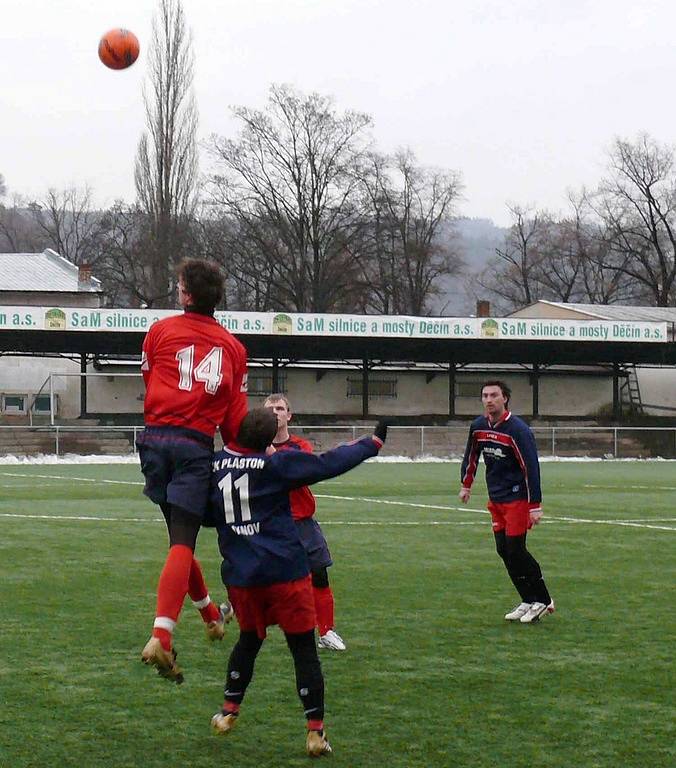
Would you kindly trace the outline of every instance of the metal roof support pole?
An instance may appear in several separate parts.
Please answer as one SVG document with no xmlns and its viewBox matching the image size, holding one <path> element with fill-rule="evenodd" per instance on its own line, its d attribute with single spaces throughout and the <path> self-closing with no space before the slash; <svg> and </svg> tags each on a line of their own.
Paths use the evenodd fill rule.
<svg viewBox="0 0 676 768">
<path fill-rule="evenodd" d="M 87 371 L 87 358 L 86 353 L 80 353 L 80 370 L 81 374 L 80 379 L 80 418 L 86 418 L 87 412 L 87 379 L 86 375 Z"/>
<path fill-rule="evenodd" d="M 365 356 L 362 361 L 362 417 L 366 420 L 369 416 L 369 360 Z"/>
<path fill-rule="evenodd" d="M 619 379 L 620 367 L 618 363 L 613 363 L 613 419 L 617 422 L 621 421 L 622 413 L 620 394 L 620 388 Z"/>
<path fill-rule="evenodd" d="M 51 372 L 49 375 L 49 387 L 50 409 L 50 423 L 53 427 L 55 423 L 54 392 L 53 379 L 53 375 Z M 57 431 L 57 441 L 58 439 L 58 429 Z M 57 445 L 57 455 L 58 453 L 58 443 Z"/>
<path fill-rule="evenodd" d="M 532 414 L 533 418 L 539 417 L 539 364 L 535 363 L 533 365 L 533 372 L 531 377 L 532 393 Z"/>
<path fill-rule="evenodd" d="M 276 357 L 272 357 L 272 393 L 280 393 L 279 374 L 279 359 Z"/>
<path fill-rule="evenodd" d="M 456 395 L 456 364 L 453 362 L 449 362 L 449 383 L 448 402 L 449 418 L 453 419 L 456 415 L 455 401 Z"/>
</svg>

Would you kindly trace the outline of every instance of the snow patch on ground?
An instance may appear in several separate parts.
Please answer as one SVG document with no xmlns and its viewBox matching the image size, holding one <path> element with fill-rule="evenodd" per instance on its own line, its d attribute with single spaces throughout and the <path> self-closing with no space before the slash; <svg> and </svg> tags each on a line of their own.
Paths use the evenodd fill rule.
<svg viewBox="0 0 676 768">
<path fill-rule="evenodd" d="M 0 456 L 0 465 L 14 466 L 21 465 L 74 465 L 95 464 L 99 465 L 116 464 L 139 464 L 139 459 L 137 454 L 113 455 L 85 455 L 67 454 L 58 456 L 53 454 L 38 454 L 30 456 L 18 456 L 10 455 Z M 370 463 L 417 464 L 452 463 L 457 464 L 461 462 L 461 457 L 441 457 L 422 455 L 417 457 L 397 456 L 379 456 L 366 460 Z M 547 456 L 539 458 L 542 463 L 557 462 L 565 463 L 570 462 L 672 462 L 676 459 L 652 458 L 621 458 L 617 459 L 598 457 L 556 457 Z"/>
</svg>

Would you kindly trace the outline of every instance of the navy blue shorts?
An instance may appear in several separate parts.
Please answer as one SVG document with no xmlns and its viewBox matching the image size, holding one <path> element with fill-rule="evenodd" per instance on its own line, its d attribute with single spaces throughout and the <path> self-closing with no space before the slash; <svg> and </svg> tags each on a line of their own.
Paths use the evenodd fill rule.
<svg viewBox="0 0 676 768">
<path fill-rule="evenodd" d="M 137 437 L 136 443 L 145 480 L 144 493 L 156 504 L 169 504 L 177 506 L 203 519 L 207 508 L 212 468 L 213 448 L 213 440 L 199 432 L 178 427 L 164 426 L 160 427 L 147 427 Z"/>
<path fill-rule="evenodd" d="M 331 566 L 333 564 L 327 542 L 324 536 L 320 526 L 313 516 L 294 520 L 302 543 L 305 548 L 311 570 L 314 571 Z"/>
</svg>

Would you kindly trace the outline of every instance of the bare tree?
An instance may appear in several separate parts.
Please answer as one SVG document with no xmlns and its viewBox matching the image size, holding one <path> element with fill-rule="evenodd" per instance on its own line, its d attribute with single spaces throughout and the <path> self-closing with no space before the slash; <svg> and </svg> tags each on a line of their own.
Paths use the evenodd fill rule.
<svg viewBox="0 0 676 768">
<path fill-rule="evenodd" d="M 0 198 L 4 197 L 7 193 L 7 189 L 4 177 L 1 173 L 0 176 Z"/>
<path fill-rule="evenodd" d="M 0 204 L 0 250 L 17 253 L 39 252 L 52 245 L 46 234 L 38 229 L 31 213 L 29 201 L 15 194 L 7 206 Z"/>
<path fill-rule="evenodd" d="M 144 90 L 147 131 L 143 134 L 138 147 L 135 170 L 135 179 L 139 208 L 148 218 L 146 250 L 148 259 L 147 286 L 143 291 L 150 306 L 169 306 L 173 290 L 172 268 L 188 251 L 187 225 L 194 209 L 198 168 L 196 138 L 198 116 L 193 87 L 193 63 L 192 40 L 186 24 L 181 0 L 159 0 L 158 12 L 154 18 L 152 37 L 148 58 L 148 81 Z"/>
<path fill-rule="evenodd" d="M 235 223 L 240 237 L 240 254 L 242 266 L 247 258 L 254 269 L 252 288 L 259 297 L 265 296 L 278 307 L 299 311 L 331 311 L 347 306 L 350 300 L 350 290 L 358 270 L 352 250 L 361 222 L 358 206 L 360 181 L 354 171 L 364 151 L 366 129 L 370 123 L 368 115 L 349 111 L 339 115 L 330 98 L 315 94 L 305 95 L 287 86 L 272 86 L 265 111 L 236 107 L 233 113 L 243 125 L 237 141 L 213 135 L 207 147 L 215 162 L 215 172 L 211 176 L 211 198 L 214 205 Z M 257 274 L 272 282 L 270 293 L 254 286 Z"/>
<path fill-rule="evenodd" d="M 609 155 L 609 174 L 602 182 L 593 202 L 594 209 L 604 224 L 609 257 L 604 262 L 604 266 L 612 267 L 637 283 L 657 306 L 667 306 L 673 303 L 676 285 L 676 177 L 674 166 L 674 151 L 672 147 L 659 144 L 645 133 L 633 141 L 617 139 Z"/>
<path fill-rule="evenodd" d="M 512 215 L 513 223 L 507 234 L 504 247 L 496 249 L 496 256 L 476 278 L 476 283 L 489 295 L 495 298 L 499 304 L 507 309 L 512 309 L 526 305 L 544 297 L 545 290 L 540 279 L 543 257 L 543 242 L 551 224 L 551 216 L 546 212 L 529 209 L 518 205 L 511 205 L 507 207 Z"/>
<path fill-rule="evenodd" d="M 420 165 L 411 150 L 401 150 L 389 159 L 372 156 L 370 176 L 364 176 L 371 209 L 370 214 L 375 250 L 375 262 L 367 278 L 372 295 L 383 302 L 378 311 L 420 315 L 427 313 L 430 300 L 438 293 L 439 278 L 459 273 L 463 263 L 453 244 L 450 228 L 454 208 L 461 190 L 460 174 L 426 168 Z"/>
<path fill-rule="evenodd" d="M 35 227 L 49 247 L 74 264 L 87 264 L 95 268 L 102 257 L 102 246 L 101 212 L 93 207 L 91 190 L 88 186 L 82 189 L 72 188 L 64 190 L 49 189 L 43 198 L 31 202 L 27 207 Z"/>
</svg>

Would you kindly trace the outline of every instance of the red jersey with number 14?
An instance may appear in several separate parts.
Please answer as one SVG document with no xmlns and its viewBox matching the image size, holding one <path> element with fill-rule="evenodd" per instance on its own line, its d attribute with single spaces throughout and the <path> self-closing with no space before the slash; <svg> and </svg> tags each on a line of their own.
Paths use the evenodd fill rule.
<svg viewBox="0 0 676 768">
<path fill-rule="evenodd" d="M 143 342 L 142 371 L 146 387 L 144 406 L 144 418 L 146 426 L 178 426 L 198 431 L 213 437 L 219 427 L 225 443 L 234 439 L 247 409 L 247 359 L 245 347 L 212 317 L 191 311 L 155 322 L 150 328 Z"/>
<path fill-rule="evenodd" d="M 313 494 L 309 487 L 305 486 L 289 491 L 289 498 L 293 520 L 312 517 L 316 509 L 316 502 Z M 290 434 L 288 439 L 282 443 L 272 443 L 277 451 L 296 450 L 313 453 L 313 447 L 311 443 L 295 435 Z"/>
</svg>

